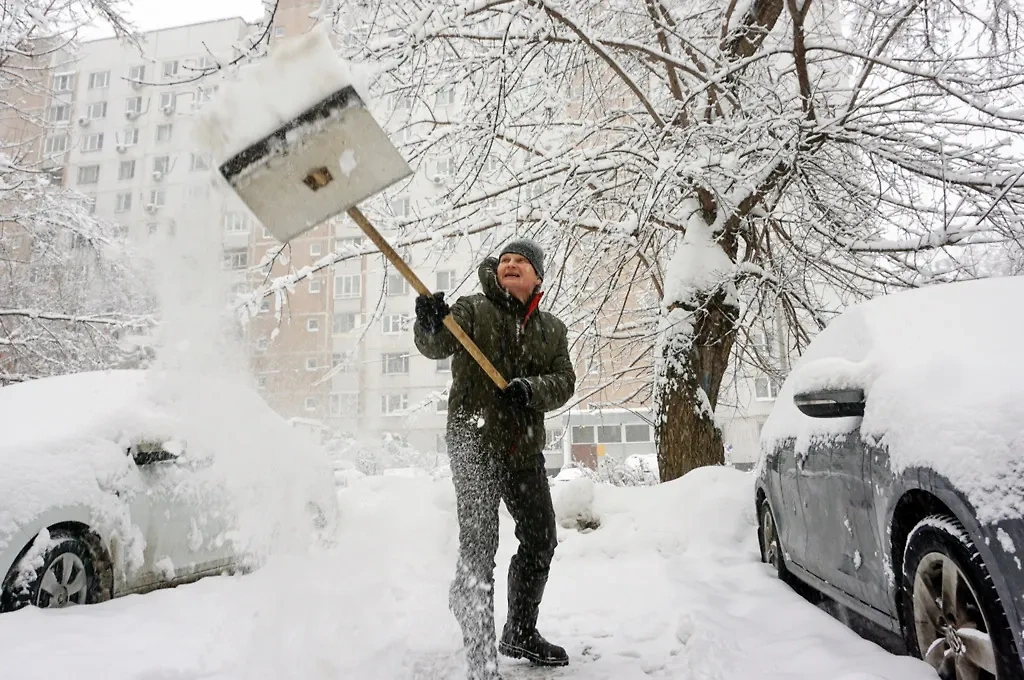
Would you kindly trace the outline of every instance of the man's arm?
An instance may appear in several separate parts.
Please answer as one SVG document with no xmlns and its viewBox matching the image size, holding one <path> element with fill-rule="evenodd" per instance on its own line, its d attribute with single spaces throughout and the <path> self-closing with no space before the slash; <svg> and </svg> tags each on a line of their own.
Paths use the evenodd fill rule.
<svg viewBox="0 0 1024 680">
<path fill-rule="evenodd" d="M 525 378 L 531 389 L 530 407 L 543 412 L 551 411 L 560 407 L 568 401 L 574 393 L 576 377 L 572 362 L 568 350 L 566 327 L 559 322 L 560 328 L 557 351 L 549 373 Z"/>
<path fill-rule="evenodd" d="M 443 327 L 435 333 L 428 333 L 417 320 L 414 326 L 414 343 L 422 355 L 430 359 L 444 359 L 454 354 L 461 345 L 447 328 Z M 451 308 L 451 313 L 455 320 L 471 338 L 473 334 L 472 322 L 473 320 L 472 305 L 462 296 Z"/>
</svg>

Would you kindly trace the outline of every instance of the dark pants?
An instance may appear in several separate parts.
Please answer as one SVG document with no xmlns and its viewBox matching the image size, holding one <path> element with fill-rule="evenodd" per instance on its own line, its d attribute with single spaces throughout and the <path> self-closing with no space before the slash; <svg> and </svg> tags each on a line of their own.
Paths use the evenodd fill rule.
<svg viewBox="0 0 1024 680">
<path fill-rule="evenodd" d="M 491 456 L 470 461 L 453 454 L 451 465 L 456 494 L 459 525 L 460 551 L 456 572 L 450 591 L 450 606 L 462 629 L 471 678 L 488 678 L 497 672 L 493 602 L 495 558 L 499 539 L 499 501 L 503 499 L 515 523 L 515 534 L 519 542 L 518 552 L 511 559 L 508 576 L 508 629 L 527 634 L 535 629 L 540 605 L 557 541 L 554 511 L 542 455 L 538 455 L 536 465 L 525 470 L 506 470 L 501 462 Z"/>
</svg>

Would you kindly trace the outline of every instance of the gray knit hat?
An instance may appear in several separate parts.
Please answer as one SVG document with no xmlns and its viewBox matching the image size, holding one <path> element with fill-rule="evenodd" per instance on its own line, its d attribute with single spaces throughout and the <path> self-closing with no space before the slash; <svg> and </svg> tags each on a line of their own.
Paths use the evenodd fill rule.
<svg viewBox="0 0 1024 680">
<path fill-rule="evenodd" d="M 510 253 L 517 254 L 527 259 L 533 267 L 539 279 L 544 279 L 544 254 L 542 249 L 535 241 L 528 239 L 518 239 L 510 242 L 502 249 L 499 255 L 499 259 L 504 255 Z"/>
</svg>

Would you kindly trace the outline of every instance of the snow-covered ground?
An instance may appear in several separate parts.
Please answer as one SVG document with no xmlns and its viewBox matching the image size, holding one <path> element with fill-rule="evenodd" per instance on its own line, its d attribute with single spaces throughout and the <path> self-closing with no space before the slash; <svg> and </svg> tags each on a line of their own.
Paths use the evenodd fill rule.
<svg viewBox="0 0 1024 680">
<path fill-rule="evenodd" d="M 210 578 L 192 585 L 92 606 L 48 611 L 29 609 L 1 616 L 2 676 L 21 679 L 73 677 L 79 680 L 345 679 L 460 680 L 464 677 L 457 626 L 447 611 L 447 591 L 458 543 L 451 481 L 426 475 L 361 477 L 353 473 L 339 493 L 343 516 L 339 547 L 327 553 L 275 557 L 264 569 L 246 576 Z M 686 679 L 934 680 L 934 672 L 920 661 L 888 654 L 805 601 L 771 575 L 757 557 L 750 475 L 726 468 L 708 468 L 661 486 L 632 488 L 594 487 L 585 478 L 557 485 L 555 492 L 561 521 L 573 525 L 571 511 L 596 514 L 601 528 L 585 533 L 563 526 L 541 615 L 541 632 L 567 648 L 573 662 L 564 669 L 535 669 L 521 662 L 501 659 L 506 678 L 621 680 L 646 677 Z M 510 518 L 504 513 L 498 573 L 497 621 L 504 621 L 505 567 L 516 546 Z"/>
</svg>

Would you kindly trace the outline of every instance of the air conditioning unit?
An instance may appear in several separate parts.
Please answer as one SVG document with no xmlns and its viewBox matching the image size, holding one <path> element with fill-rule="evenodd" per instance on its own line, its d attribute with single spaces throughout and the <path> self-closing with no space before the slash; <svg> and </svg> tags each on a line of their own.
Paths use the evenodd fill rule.
<svg viewBox="0 0 1024 680">
<path fill-rule="evenodd" d="M 124 144 L 119 144 L 115 147 L 117 152 L 122 154 L 126 152 L 128 148 L 128 146 Z"/>
<path fill-rule="evenodd" d="M 138 118 L 141 114 L 141 112 L 135 111 L 127 111 L 125 115 L 126 119 L 130 120 L 134 120 Z"/>
<path fill-rule="evenodd" d="M 170 115 L 174 113 L 175 109 L 174 105 L 166 105 L 161 108 L 162 113 L 165 115 Z"/>
<path fill-rule="evenodd" d="M 164 175 L 164 173 L 158 170 L 154 170 L 156 171 L 153 171 L 152 176 L 154 181 L 159 182 L 163 179 Z"/>
<path fill-rule="evenodd" d="M 91 119 L 86 116 L 80 116 L 77 121 L 80 126 L 84 127 L 88 127 L 91 123 Z"/>
<path fill-rule="evenodd" d="M 155 214 L 159 208 L 156 204 L 150 203 L 145 206 L 145 211 L 149 214 Z"/>
</svg>

